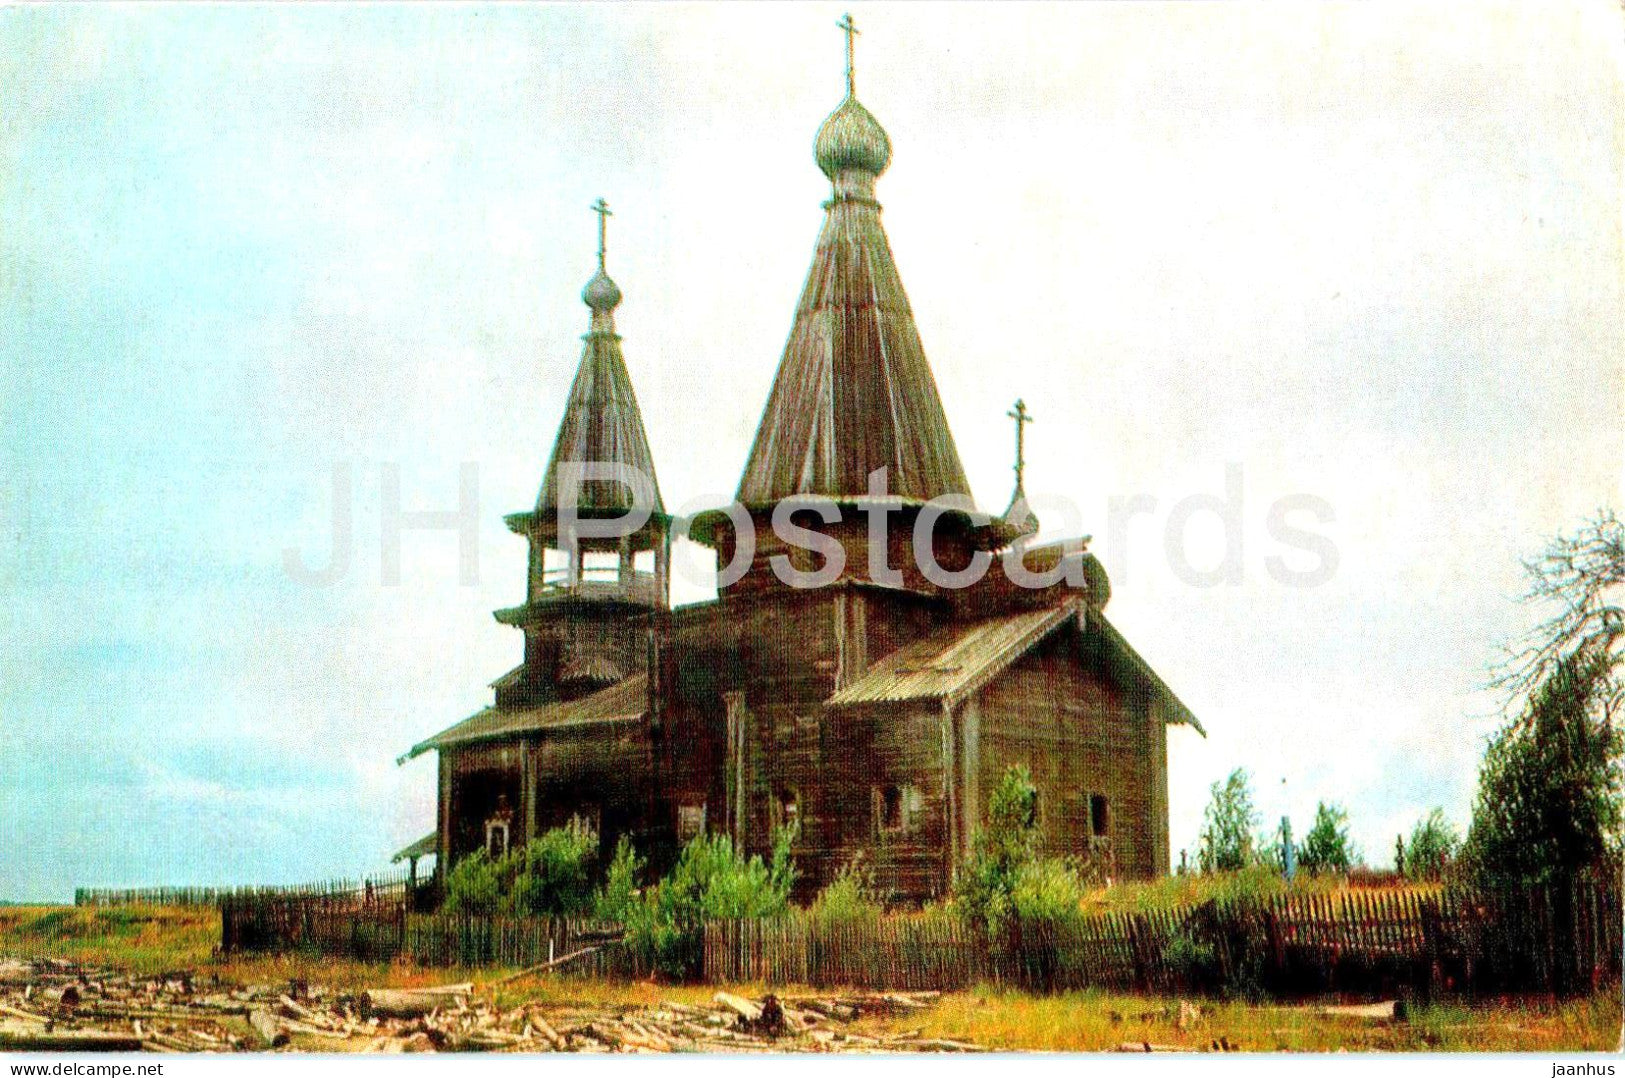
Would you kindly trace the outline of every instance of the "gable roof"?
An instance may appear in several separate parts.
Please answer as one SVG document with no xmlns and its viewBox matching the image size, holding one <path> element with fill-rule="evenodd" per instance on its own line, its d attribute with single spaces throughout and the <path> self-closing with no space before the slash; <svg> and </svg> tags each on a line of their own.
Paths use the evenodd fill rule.
<svg viewBox="0 0 1625 1078">
<path fill-rule="evenodd" d="M 1048 635 L 1077 616 L 1079 605 L 1070 604 L 949 627 L 891 653 L 868 669 L 864 675 L 829 698 L 827 703 L 834 706 L 940 697 L 955 703 L 981 688 Z"/>
<path fill-rule="evenodd" d="M 1120 664 L 1162 704 L 1165 722 L 1190 725 L 1205 736 L 1205 732 L 1194 716 L 1100 612 L 1077 602 L 951 626 L 895 651 L 871 666 L 861 678 L 832 695 L 825 704 L 832 707 L 938 698 L 954 706 L 987 685 L 1054 632 L 1069 626 L 1088 634 L 1102 649 L 1107 660 Z"/>
<path fill-rule="evenodd" d="M 396 762 L 403 763 L 427 751 L 545 730 L 641 720 L 647 714 L 647 678 L 640 673 L 593 693 L 572 700 L 522 708 L 489 707 L 414 746 Z"/>
</svg>

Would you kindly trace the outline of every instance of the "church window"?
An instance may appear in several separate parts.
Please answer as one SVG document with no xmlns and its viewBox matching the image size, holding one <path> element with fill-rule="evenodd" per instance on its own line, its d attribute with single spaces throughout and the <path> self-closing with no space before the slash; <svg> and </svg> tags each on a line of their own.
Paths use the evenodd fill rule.
<svg viewBox="0 0 1625 1078">
<path fill-rule="evenodd" d="M 771 805 L 773 817 L 771 822 L 774 829 L 800 825 L 800 814 L 799 795 L 795 790 L 781 788 L 776 793 Z"/>
<path fill-rule="evenodd" d="M 602 835 L 601 828 L 602 812 L 599 806 L 583 806 L 571 815 L 571 823 L 576 826 L 583 827 L 596 835 Z"/>
<path fill-rule="evenodd" d="M 911 785 L 889 785 L 873 789 L 875 828 L 878 834 L 906 835 L 913 832 L 922 814 L 923 799 L 918 788 Z"/>
<path fill-rule="evenodd" d="M 498 797 L 497 804 L 492 814 L 485 822 L 485 849 L 488 856 L 496 860 L 507 855 L 510 847 L 510 837 L 513 814 L 504 793 Z"/>
<path fill-rule="evenodd" d="M 904 823 L 903 797 L 901 788 L 896 786 L 886 786 L 882 792 L 882 829 L 886 831 L 902 831 Z"/>
<path fill-rule="evenodd" d="M 704 803 L 697 804 L 683 804 L 678 807 L 677 820 L 677 836 L 680 841 L 687 841 L 702 834 L 705 830 L 706 808 Z"/>
<path fill-rule="evenodd" d="M 1091 835 L 1098 837 L 1103 837 L 1107 835 L 1109 827 L 1109 810 L 1107 798 L 1100 794 L 1091 794 L 1089 800 L 1090 822 Z"/>
</svg>

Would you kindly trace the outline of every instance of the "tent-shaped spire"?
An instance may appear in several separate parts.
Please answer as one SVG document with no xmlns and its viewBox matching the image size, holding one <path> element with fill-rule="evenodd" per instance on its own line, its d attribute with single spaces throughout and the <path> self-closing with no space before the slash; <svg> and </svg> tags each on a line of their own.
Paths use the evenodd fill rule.
<svg viewBox="0 0 1625 1078">
<path fill-rule="evenodd" d="M 865 496 L 870 472 L 885 466 L 890 495 L 923 502 L 947 493 L 969 495 L 968 485 L 874 199 L 874 182 L 889 164 L 890 142 L 877 120 L 855 99 L 850 42 L 855 31 L 849 16 L 843 22 L 848 44 L 847 97 L 822 125 L 815 142 L 815 157 L 834 189 L 785 350 L 739 487 L 738 500 L 747 505 L 766 505 L 796 494 L 818 494 L 843 499 Z"/>
<path fill-rule="evenodd" d="M 582 298 L 592 313 L 580 363 L 573 383 L 537 503 L 537 514 L 552 514 L 558 510 L 561 484 L 560 467 L 564 463 L 625 465 L 646 477 L 654 514 L 664 514 L 653 462 L 642 419 L 613 322 L 613 313 L 623 295 L 605 270 L 605 220 L 611 213 L 602 198 L 592 207 L 599 215 L 598 271 L 583 289 Z M 587 478 L 581 484 L 576 509 L 581 516 L 620 516 L 634 507 L 635 489 L 614 480 Z"/>
</svg>

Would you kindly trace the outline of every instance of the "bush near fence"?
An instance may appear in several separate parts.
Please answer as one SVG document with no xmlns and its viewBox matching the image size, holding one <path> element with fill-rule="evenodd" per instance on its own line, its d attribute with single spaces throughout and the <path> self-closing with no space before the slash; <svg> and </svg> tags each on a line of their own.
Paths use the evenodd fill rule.
<svg viewBox="0 0 1625 1078">
<path fill-rule="evenodd" d="M 689 976 L 709 982 L 949 990 L 986 982 L 1042 992 L 1099 987 L 1163 993 L 1251 993 L 1284 996 L 1324 993 L 1578 993 L 1619 982 L 1621 962 L 1621 898 L 1618 880 L 1584 880 L 1567 887 L 1338 894 L 1245 899 L 1151 912 L 1091 914 L 1049 923 L 1019 923 L 993 940 L 942 908 L 834 924 L 799 912 L 769 920 L 713 922 L 694 932 Z M 317 898 L 282 896 L 236 898 L 222 905 L 223 950 L 308 950 L 328 955 L 379 960 L 405 955 L 424 965 L 529 967 L 590 947 L 599 948 L 562 968 L 564 973 L 619 979 L 650 975 L 632 948 L 614 941 L 616 926 L 564 919 L 408 914 L 403 898 L 359 902 L 354 894 Z"/>
</svg>

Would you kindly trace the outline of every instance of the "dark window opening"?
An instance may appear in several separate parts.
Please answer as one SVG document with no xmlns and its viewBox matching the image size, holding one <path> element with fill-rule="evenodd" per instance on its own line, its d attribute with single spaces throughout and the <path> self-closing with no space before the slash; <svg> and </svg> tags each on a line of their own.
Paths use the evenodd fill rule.
<svg viewBox="0 0 1625 1078">
<path fill-rule="evenodd" d="M 886 786 L 882 792 L 882 828 L 889 831 L 901 830 L 903 826 L 903 800 L 902 791 L 897 786 Z"/>
<path fill-rule="evenodd" d="M 1089 800 L 1091 834 L 1097 837 L 1103 837 L 1107 835 L 1109 826 L 1109 809 L 1106 797 L 1099 794 L 1092 794 Z"/>
<path fill-rule="evenodd" d="M 894 786 L 872 788 L 874 823 L 877 834 L 911 834 L 922 812 L 923 800 L 918 789 L 912 785 Z"/>
</svg>

